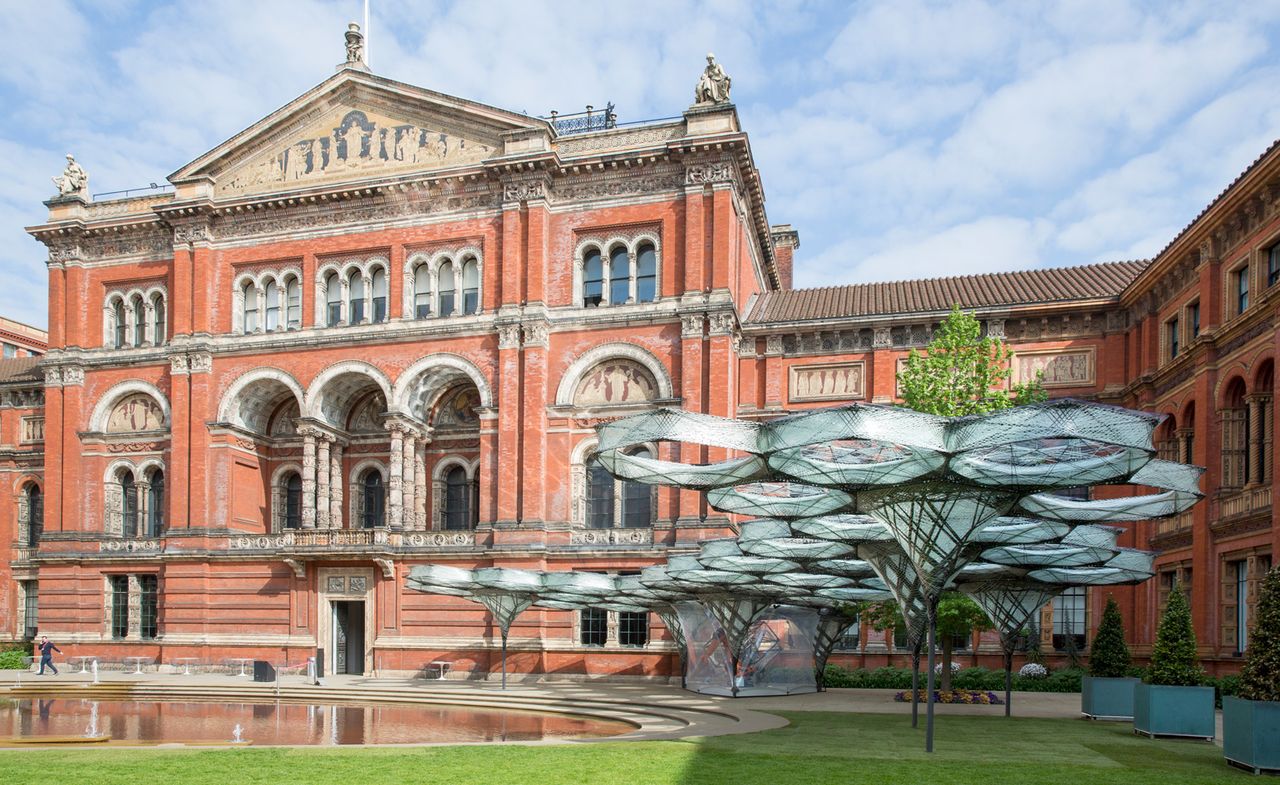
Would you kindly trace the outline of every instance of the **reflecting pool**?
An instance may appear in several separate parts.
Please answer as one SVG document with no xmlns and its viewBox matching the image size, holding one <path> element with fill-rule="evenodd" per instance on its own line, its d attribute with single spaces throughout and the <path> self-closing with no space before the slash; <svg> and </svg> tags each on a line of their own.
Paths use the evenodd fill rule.
<svg viewBox="0 0 1280 785">
<path fill-rule="evenodd" d="M 152 743 L 231 742 L 237 738 L 255 745 L 345 745 L 494 742 L 614 736 L 634 729 L 626 723 L 547 713 L 472 709 L 463 707 L 411 705 L 320 705 L 98 700 L 75 698 L 35 698 L 27 699 L 0 699 L 0 737 L 67 737 L 107 735 L 113 740 Z"/>
</svg>

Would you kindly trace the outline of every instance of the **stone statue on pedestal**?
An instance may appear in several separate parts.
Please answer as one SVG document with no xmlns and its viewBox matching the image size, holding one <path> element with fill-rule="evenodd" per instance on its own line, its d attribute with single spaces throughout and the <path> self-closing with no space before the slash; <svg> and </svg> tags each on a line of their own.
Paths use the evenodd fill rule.
<svg viewBox="0 0 1280 785">
<path fill-rule="evenodd" d="M 361 33 L 359 24 L 351 21 L 345 34 L 346 48 L 346 62 L 352 64 L 363 64 L 364 60 L 364 35 Z"/>
<path fill-rule="evenodd" d="M 57 188 L 59 197 L 74 196 L 86 197 L 88 189 L 88 176 L 86 172 L 75 160 L 73 154 L 66 154 L 67 164 L 61 176 L 52 178 L 53 182 Z"/>
<path fill-rule="evenodd" d="M 695 104 L 709 104 L 728 103 L 730 99 L 730 90 L 731 80 L 722 67 L 715 60 L 714 54 L 708 53 L 707 58 L 707 65 L 697 84 L 695 91 Z"/>
</svg>

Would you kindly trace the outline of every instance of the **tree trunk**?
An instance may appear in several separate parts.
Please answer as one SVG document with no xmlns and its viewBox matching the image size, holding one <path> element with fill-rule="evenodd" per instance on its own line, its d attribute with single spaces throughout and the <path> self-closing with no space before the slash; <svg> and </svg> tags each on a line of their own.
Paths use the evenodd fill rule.
<svg viewBox="0 0 1280 785">
<path fill-rule="evenodd" d="M 951 690 L 951 666 L 953 650 L 953 636 L 947 634 L 942 641 L 942 664 L 941 681 L 939 689 L 944 692 Z"/>
</svg>

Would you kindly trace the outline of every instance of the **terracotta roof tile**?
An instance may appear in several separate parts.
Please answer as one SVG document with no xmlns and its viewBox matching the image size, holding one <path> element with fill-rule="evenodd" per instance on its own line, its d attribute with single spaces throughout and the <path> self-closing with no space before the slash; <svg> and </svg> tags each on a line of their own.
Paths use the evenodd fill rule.
<svg viewBox="0 0 1280 785">
<path fill-rule="evenodd" d="M 0 359 L 0 384 L 35 383 L 43 384 L 43 375 L 38 366 L 41 357 L 22 357 L 20 358 Z"/>
<path fill-rule="evenodd" d="M 1070 267 L 1054 268 L 921 280 L 860 284 L 810 289 L 796 289 L 766 292 L 757 298 L 745 320 L 749 323 L 787 322 L 946 311 L 955 305 L 970 309 L 1072 301 L 1115 297 L 1149 265 L 1146 259 Z"/>
</svg>

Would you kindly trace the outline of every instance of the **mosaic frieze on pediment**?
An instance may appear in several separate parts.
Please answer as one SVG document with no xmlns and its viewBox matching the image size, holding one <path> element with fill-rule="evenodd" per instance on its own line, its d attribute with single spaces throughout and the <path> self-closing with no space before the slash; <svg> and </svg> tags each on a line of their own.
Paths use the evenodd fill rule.
<svg viewBox="0 0 1280 785">
<path fill-rule="evenodd" d="M 344 108 L 309 126 L 293 137 L 275 142 L 267 149 L 235 165 L 218 177 L 217 191 L 220 195 L 273 191 L 318 183 L 363 179 L 377 175 L 450 168 L 479 162 L 497 153 L 494 145 L 443 130 L 435 124 L 403 121 L 372 111 Z"/>
</svg>

